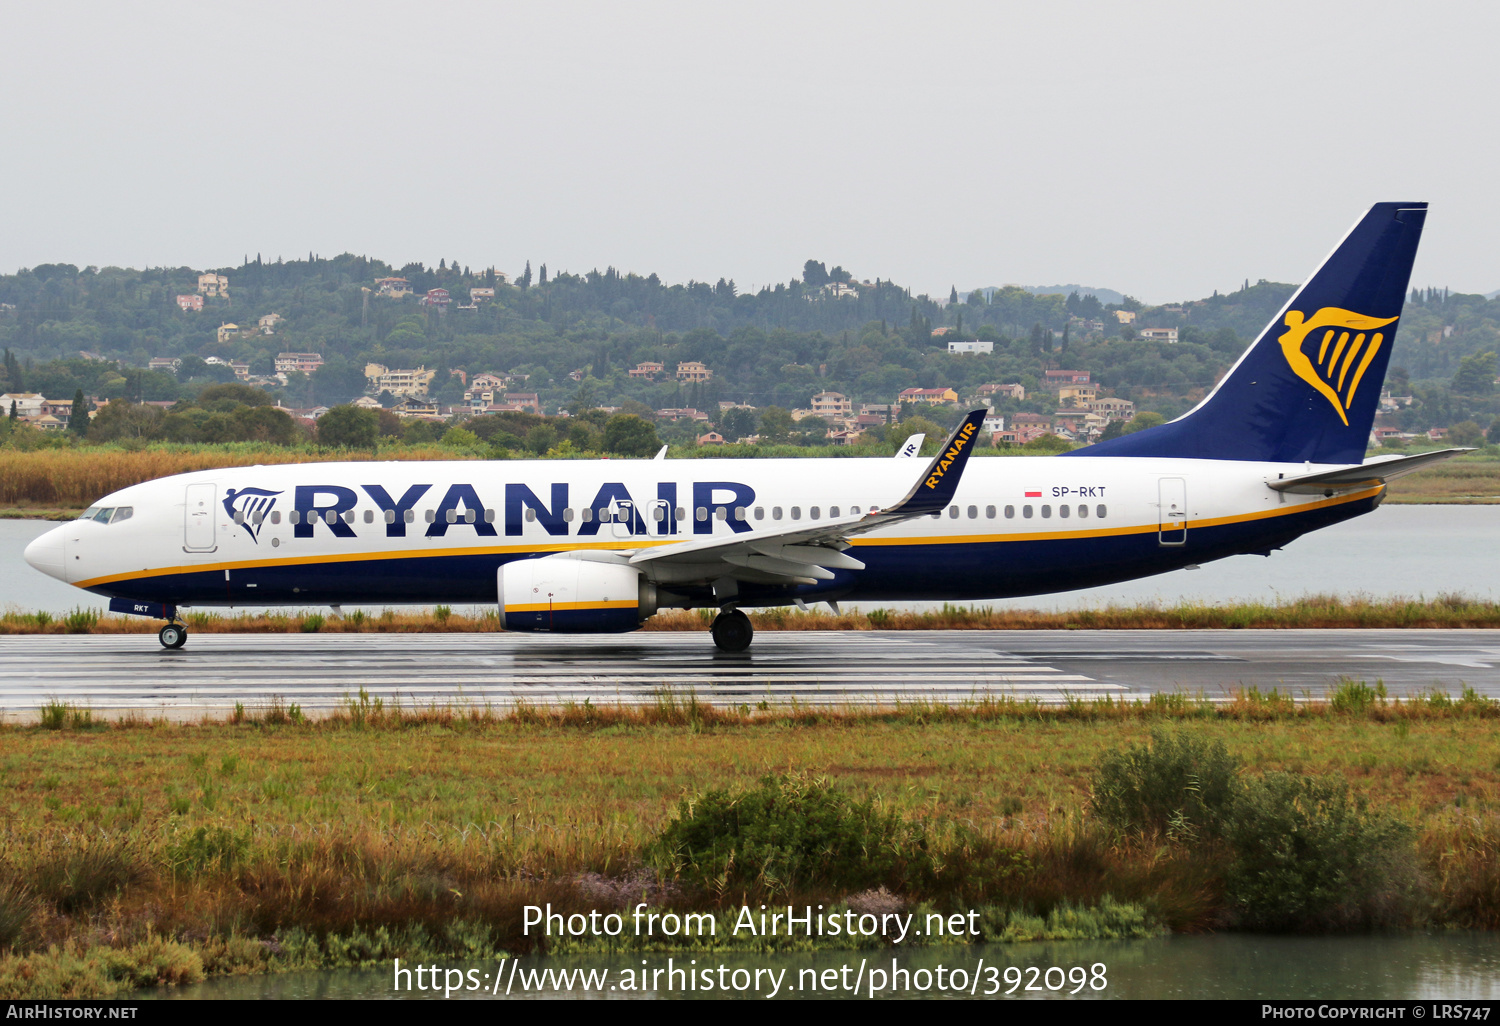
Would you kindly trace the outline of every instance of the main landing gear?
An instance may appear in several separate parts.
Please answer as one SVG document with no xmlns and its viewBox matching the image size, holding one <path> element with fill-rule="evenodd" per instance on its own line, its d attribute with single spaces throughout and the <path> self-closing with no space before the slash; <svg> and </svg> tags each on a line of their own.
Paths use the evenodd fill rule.
<svg viewBox="0 0 1500 1026">
<path fill-rule="evenodd" d="M 738 609 L 729 609 L 720 613 L 711 624 L 711 632 L 714 643 L 720 650 L 731 653 L 743 652 L 748 648 L 753 638 L 754 630 L 748 616 Z"/>
<path fill-rule="evenodd" d="M 158 632 L 159 643 L 166 649 L 173 650 L 182 648 L 187 638 L 187 631 L 185 626 L 175 623 L 169 623 Z"/>
</svg>

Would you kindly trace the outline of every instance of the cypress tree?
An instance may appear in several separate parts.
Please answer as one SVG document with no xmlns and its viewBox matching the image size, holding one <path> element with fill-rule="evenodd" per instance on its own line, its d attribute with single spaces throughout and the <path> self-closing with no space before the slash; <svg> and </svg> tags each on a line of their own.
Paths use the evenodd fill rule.
<svg viewBox="0 0 1500 1026">
<path fill-rule="evenodd" d="M 87 433 L 88 424 L 87 407 L 83 392 L 80 386 L 76 391 L 72 403 L 69 424 L 69 429 L 81 437 Z"/>
</svg>

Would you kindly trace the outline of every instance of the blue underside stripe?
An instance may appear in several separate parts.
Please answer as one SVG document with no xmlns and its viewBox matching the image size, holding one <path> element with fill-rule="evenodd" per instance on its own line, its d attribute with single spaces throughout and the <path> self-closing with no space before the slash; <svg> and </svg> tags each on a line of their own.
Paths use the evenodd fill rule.
<svg viewBox="0 0 1500 1026">
<path fill-rule="evenodd" d="M 836 579 L 809 586 L 787 587 L 743 586 L 740 594 L 745 605 L 770 604 L 811 596 L 867 601 L 996 599 L 1077 589 L 1146 576 L 1235 554 L 1275 549 L 1306 532 L 1371 511 L 1377 502 L 1372 498 L 1266 519 L 1190 529 L 1185 546 L 1162 547 L 1155 533 L 1029 541 L 863 546 L 857 553 L 868 568 L 860 572 L 836 571 Z M 236 569 L 227 582 L 222 569 L 116 581 L 89 590 L 101 595 L 184 605 L 356 604 L 462 602 L 495 603 L 497 568 L 523 555 L 490 553 Z"/>
</svg>

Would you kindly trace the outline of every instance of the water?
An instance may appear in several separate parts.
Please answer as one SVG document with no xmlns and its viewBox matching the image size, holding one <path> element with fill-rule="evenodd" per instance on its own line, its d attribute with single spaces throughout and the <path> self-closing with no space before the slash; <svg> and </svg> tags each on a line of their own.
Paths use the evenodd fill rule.
<svg viewBox="0 0 1500 1026">
<path fill-rule="evenodd" d="M 1066 609 L 1153 602 L 1172 604 L 1185 599 L 1221 603 L 1243 600 L 1295 599 L 1307 594 L 1329 593 L 1347 596 L 1431 598 L 1444 593 L 1461 593 L 1479 599 L 1500 600 L 1500 505 L 1385 506 L 1368 515 L 1306 535 L 1270 557 L 1237 556 L 1207 564 L 1195 571 L 1181 570 L 1123 584 L 989 603 L 997 607 Z M 0 520 L 0 607 L 65 613 L 79 606 L 103 609 L 105 601 L 34 571 L 21 558 L 29 541 L 56 525 L 48 522 Z M 932 603 L 908 603 L 906 609 L 932 608 Z"/>
<path fill-rule="evenodd" d="M 786 970 L 781 997 L 853 996 L 795 989 L 805 970 L 849 969 L 852 980 L 862 960 L 866 963 L 864 998 L 871 968 L 890 970 L 893 956 L 907 970 L 960 969 L 972 975 L 982 960 L 1000 972 L 982 975 L 977 990 L 981 996 L 995 979 L 1002 997 L 1011 984 L 1003 974 L 1008 966 L 1022 970 L 1011 978 L 1041 989 L 1012 993 L 1011 998 L 1066 998 L 1074 983 L 1055 991 L 1046 990 L 1045 969 L 1082 967 L 1088 974 L 1079 998 L 1154 999 L 1365 999 L 1492 1000 L 1500 998 L 1500 947 L 1493 934 L 1475 931 L 1369 937 L 1274 937 L 1250 935 L 1176 936 L 1141 941 L 1067 942 L 758 955 L 682 954 L 673 956 L 675 967 L 700 970 L 706 966 L 748 970 L 740 979 L 753 978 L 755 969 Z M 278 976 L 223 978 L 176 990 L 158 990 L 154 996 L 178 999 L 258 999 L 443 998 L 440 992 L 393 991 L 393 966 L 384 968 L 293 973 Z M 617 981 L 624 970 L 667 968 L 667 954 L 524 959 L 517 969 L 605 970 Z M 768 997 L 767 991 L 674 993 L 611 991 L 607 982 L 603 992 L 612 997 Z M 476 971 L 476 979 L 508 969 L 508 963 L 454 963 L 442 967 Z M 554 986 L 515 996 L 584 996 L 584 990 L 560 991 Z M 901 997 L 953 997 L 931 986 L 902 992 Z M 1086 983 L 1098 962 L 1105 966 L 1103 991 L 1095 990 Z M 492 998 L 490 993 L 454 991 L 453 998 Z M 1051 974 L 1055 985 L 1067 974 Z"/>
</svg>

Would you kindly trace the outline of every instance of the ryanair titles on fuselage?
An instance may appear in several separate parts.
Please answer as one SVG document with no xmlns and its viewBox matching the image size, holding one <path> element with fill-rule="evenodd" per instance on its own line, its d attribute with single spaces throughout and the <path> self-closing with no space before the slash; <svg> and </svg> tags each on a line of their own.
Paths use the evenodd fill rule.
<svg viewBox="0 0 1500 1026">
<path fill-rule="evenodd" d="M 704 481 L 691 483 L 691 509 L 679 509 L 679 482 L 659 482 L 644 508 L 623 482 L 604 482 L 576 518 L 570 503 L 570 485 L 565 482 L 550 483 L 545 499 L 525 483 L 505 483 L 503 506 L 498 510 L 485 506 L 472 483 L 449 484 L 425 524 L 416 524 L 415 509 L 425 498 L 430 503 L 435 493 L 433 484 L 412 484 L 394 497 L 383 484 L 357 486 L 382 513 L 386 538 L 408 537 L 408 527 L 424 528 L 425 537 L 444 537 L 453 527 L 472 527 L 479 537 L 522 536 L 529 511 L 537 524 L 550 535 L 596 536 L 605 523 L 617 523 L 633 534 L 666 536 L 686 533 L 690 521 L 692 534 L 713 534 L 715 520 L 723 520 L 736 534 L 752 530 L 744 510 L 755 502 L 755 490 L 744 483 L 728 481 Z M 357 538 L 352 512 L 361 502 L 355 487 L 332 484 L 295 485 L 291 490 L 292 521 L 295 538 L 312 538 L 321 523 L 337 538 Z M 260 527 L 287 493 L 257 488 L 229 488 L 222 506 L 258 544 Z"/>
</svg>

